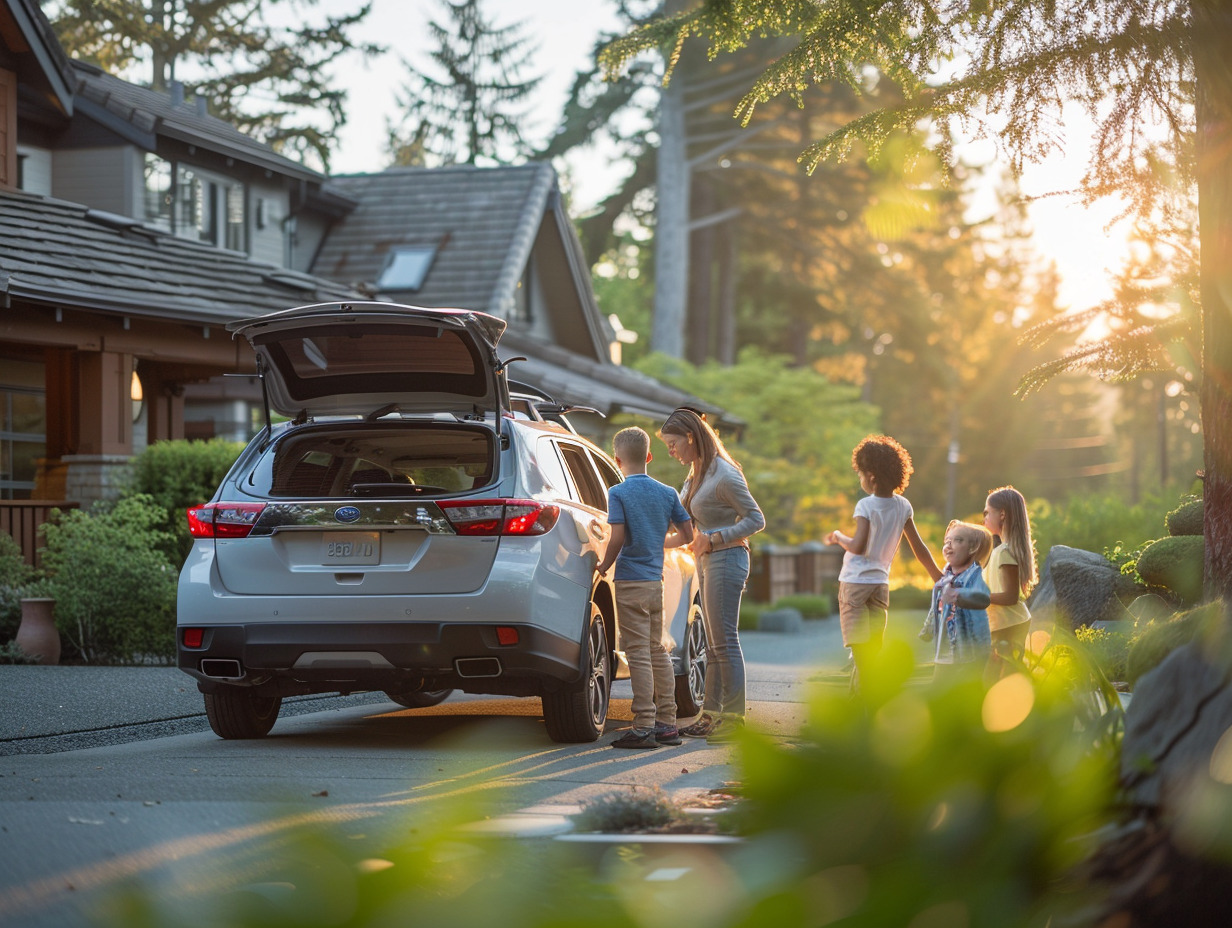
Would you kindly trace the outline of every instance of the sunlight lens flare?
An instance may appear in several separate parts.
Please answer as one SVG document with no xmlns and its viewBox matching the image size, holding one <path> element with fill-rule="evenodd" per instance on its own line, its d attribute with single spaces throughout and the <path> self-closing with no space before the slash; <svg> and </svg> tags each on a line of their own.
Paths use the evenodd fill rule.
<svg viewBox="0 0 1232 928">
<path fill-rule="evenodd" d="M 1002 679 L 991 687 L 985 697 L 982 708 L 982 722 L 987 732 L 994 733 L 1010 731 L 1022 723 L 1030 713 L 1035 701 L 1034 689 L 1029 679 L 1021 674 L 1013 674 Z"/>
</svg>

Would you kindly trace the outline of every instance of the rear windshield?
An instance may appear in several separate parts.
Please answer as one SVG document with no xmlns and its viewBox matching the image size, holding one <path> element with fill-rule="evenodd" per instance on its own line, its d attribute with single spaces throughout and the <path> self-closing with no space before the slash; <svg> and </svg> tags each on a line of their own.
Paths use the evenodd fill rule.
<svg viewBox="0 0 1232 928">
<path fill-rule="evenodd" d="M 399 325 L 337 326 L 315 328 L 308 337 L 273 333 L 256 341 L 267 346 L 275 366 L 281 371 L 289 394 L 295 401 L 306 402 L 318 397 L 348 394 L 357 390 L 370 393 L 428 393 L 441 391 L 463 396 L 484 397 L 488 390 L 488 378 L 474 344 L 466 334 L 447 327 Z"/>
<path fill-rule="evenodd" d="M 269 447 L 252 476 L 258 490 L 272 497 L 346 498 L 359 496 L 404 497 L 448 495 L 485 486 L 493 481 L 493 437 L 490 429 L 448 424 L 396 422 L 379 427 L 365 426 L 303 429 Z"/>
</svg>

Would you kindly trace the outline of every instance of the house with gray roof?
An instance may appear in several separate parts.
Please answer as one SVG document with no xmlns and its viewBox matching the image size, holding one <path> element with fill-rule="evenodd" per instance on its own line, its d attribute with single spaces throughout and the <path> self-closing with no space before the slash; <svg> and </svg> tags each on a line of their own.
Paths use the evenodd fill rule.
<svg viewBox="0 0 1232 928">
<path fill-rule="evenodd" d="M 581 250 L 552 168 L 544 163 L 502 168 L 393 169 L 375 174 L 329 178 L 279 154 L 209 114 L 205 103 L 132 85 L 67 57 L 35 0 L 0 0 L 0 462 L 0 529 L 5 528 L 5 507 L 27 499 L 84 504 L 109 495 L 127 463 L 147 442 L 186 437 L 247 437 L 256 429 L 259 395 L 251 354 L 224 331 L 228 321 L 299 305 L 361 297 L 484 310 L 509 321 L 502 345 L 512 376 L 568 404 L 661 417 L 682 403 L 720 413 L 694 397 L 616 364 L 613 328 L 598 308 Z"/>
</svg>

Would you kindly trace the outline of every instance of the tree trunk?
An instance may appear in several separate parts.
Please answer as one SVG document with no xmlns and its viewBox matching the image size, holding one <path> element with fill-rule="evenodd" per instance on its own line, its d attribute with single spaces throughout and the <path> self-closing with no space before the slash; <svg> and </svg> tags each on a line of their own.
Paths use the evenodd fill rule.
<svg viewBox="0 0 1232 928">
<path fill-rule="evenodd" d="M 651 349 L 675 358 L 684 357 L 684 328 L 689 261 L 690 170 L 687 160 L 687 145 L 684 106 L 684 87 L 681 72 L 678 68 L 670 83 L 664 90 L 660 101 L 658 165 L 656 185 L 655 284 L 651 342 Z"/>
<path fill-rule="evenodd" d="M 1203 315 L 1203 375 L 1201 399 L 1204 440 L 1204 493 L 1205 577 L 1207 594 L 1232 604 L 1232 77 L 1227 50 L 1232 47 L 1232 7 L 1219 0 L 1194 0 L 1192 7 L 1193 55 L 1197 88 L 1197 168 L 1201 254 L 1200 286 Z"/>
<path fill-rule="evenodd" d="M 711 329 L 716 226 L 708 224 L 691 232 L 688 310 L 688 328 L 687 355 L 691 363 L 702 366 L 711 356 Z M 717 202 L 712 184 L 708 178 L 694 174 L 691 210 L 701 216 L 708 216 L 715 212 Z"/>
</svg>

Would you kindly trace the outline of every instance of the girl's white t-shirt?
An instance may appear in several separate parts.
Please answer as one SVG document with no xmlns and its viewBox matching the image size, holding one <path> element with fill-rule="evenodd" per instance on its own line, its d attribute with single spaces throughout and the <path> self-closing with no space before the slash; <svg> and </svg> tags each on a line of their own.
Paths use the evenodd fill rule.
<svg viewBox="0 0 1232 928">
<path fill-rule="evenodd" d="M 863 517 L 869 521 L 869 536 L 865 551 L 862 555 L 846 552 L 838 580 L 842 582 L 874 584 L 888 583 L 891 564 L 898 549 L 906 521 L 913 517 L 913 509 L 906 497 L 896 494 L 890 497 L 866 496 L 857 502 L 854 512 L 855 518 Z"/>
</svg>

